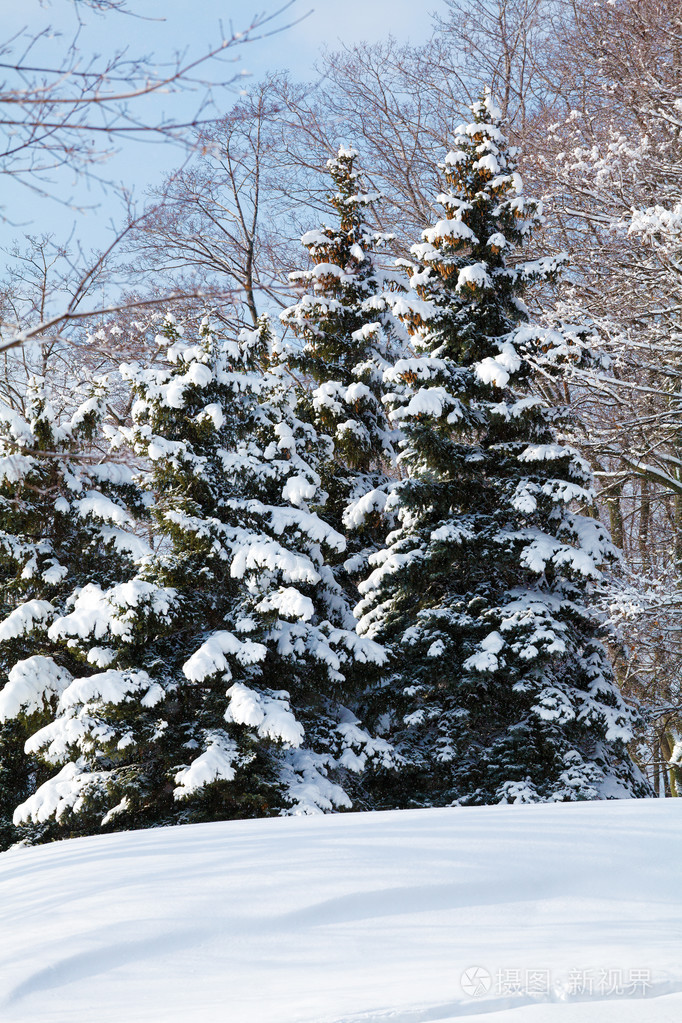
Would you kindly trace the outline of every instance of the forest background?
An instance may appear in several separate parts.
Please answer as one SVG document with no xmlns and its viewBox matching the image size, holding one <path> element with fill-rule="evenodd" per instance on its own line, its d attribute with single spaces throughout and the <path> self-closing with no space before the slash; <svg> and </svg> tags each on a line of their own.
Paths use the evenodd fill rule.
<svg viewBox="0 0 682 1023">
<path fill-rule="evenodd" d="M 120 227 L 96 254 L 72 232 L 44 234 L 39 213 L 28 233 L 25 199 L 4 205 L 7 263 L 1 293 L 2 401 L 23 413 L 28 379 L 38 372 L 67 410 L 79 383 L 144 354 L 150 335 L 139 328 L 140 310 L 171 309 L 177 317 L 210 310 L 233 333 L 294 303 L 300 294 L 289 275 L 308 265 L 299 237 L 329 215 L 327 162 L 343 144 L 357 148 L 369 186 L 383 195 L 373 227 L 393 234 L 392 257 L 403 259 L 425 225 L 433 222 L 439 163 L 472 102 L 489 85 L 508 120 L 507 132 L 520 150 L 521 168 L 529 193 L 543 197 L 547 222 L 532 242 L 539 253 L 568 251 L 570 272 L 538 296 L 537 316 L 578 326 L 598 358 L 576 368 L 558 395 L 551 377 L 541 384 L 557 404 L 571 405 L 572 442 L 586 457 L 598 478 L 600 512 L 623 556 L 621 575 L 603 596 L 603 614 L 615 629 L 611 652 L 623 692 L 643 701 L 650 725 L 636 752 L 660 795 L 675 795 L 674 747 L 680 728 L 680 576 L 682 572 L 682 452 L 680 442 L 681 245 L 682 13 L 674 0 L 628 0 L 600 3 L 566 0 L 443 0 L 432 17 L 421 16 L 423 42 L 404 43 L 390 37 L 325 50 L 304 80 L 284 69 L 246 79 L 240 64 L 226 63 L 246 41 L 256 54 L 267 31 L 286 50 L 288 22 L 307 14 L 298 2 L 244 26 L 223 27 L 199 61 L 177 58 L 160 75 L 156 60 L 121 52 L 98 59 L 80 49 L 85 30 L 56 39 L 41 31 L 7 40 L 1 101 L 8 112 L 1 172 L 41 210 L 71 207 L 89 182 L 94 206 L 101 186 L 121 205 Z M 176 163 L 138 203 L 114 181 L 134 135 L 172 142 Z M 77 0 L 72 11 L 79 21 L 129 19 L 140 34 L 133 4 Z M 162 87 L 167 115 L 154 102 Z M 146 47 L 154 26 L 142 24 Z"/>
</svg>

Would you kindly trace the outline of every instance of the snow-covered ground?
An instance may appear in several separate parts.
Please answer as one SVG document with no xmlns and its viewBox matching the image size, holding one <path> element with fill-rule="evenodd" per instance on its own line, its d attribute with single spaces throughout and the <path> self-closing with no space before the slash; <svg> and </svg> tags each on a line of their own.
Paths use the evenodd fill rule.
<svg viewBox="0 0 682 1023">
<path fill-rule="evenodd" d="M 682 799 L 411 811 L 222 823 L 112 835 L 11 851 L 0 856 L 0 1021 L 47 1023 L 418 1023 L 485 1016 L 486 1023 L 677 1023 L 682 1016 Z"/>
</svg>

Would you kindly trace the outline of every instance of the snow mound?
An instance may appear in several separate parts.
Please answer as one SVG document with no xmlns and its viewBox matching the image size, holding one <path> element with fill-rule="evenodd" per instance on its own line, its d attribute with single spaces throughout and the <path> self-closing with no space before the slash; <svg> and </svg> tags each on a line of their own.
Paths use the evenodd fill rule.
<svg viewBox="0 0 682 1023">
<path fill-rule="evenodd" d="M 0 932 L 5 938 L 0 964 L 0 1019 L 5 1023 L 226 1023 L 453 1023 L 483 1015 L 488 1023 L 671 1023 L 682 1014 L 682 878 L 674 851 L 682 838 L 682 801 L 635 800 L 600 803 L 460 808 L 230 822 L 115 834 L 11 851 L 0 855 Z"/>
</svg>

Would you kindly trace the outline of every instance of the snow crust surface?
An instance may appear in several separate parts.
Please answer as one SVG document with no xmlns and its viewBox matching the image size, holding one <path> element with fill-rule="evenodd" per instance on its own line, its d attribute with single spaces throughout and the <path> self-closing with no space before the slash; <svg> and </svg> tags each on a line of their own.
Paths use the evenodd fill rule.
<svg viewBox="0 0 682 1023">
<path fill-rule="evenodd" d="M 480 1018 L 491 1023 L 677 1023 L 682 1013 L 682 879 L 675 851 L 682 840 L 682 800 L 614 802 L 421 810 L 232 822 L 113 834 L 0 854 L 0 1019 L 5 1023 L 137 1023 L 420 1023 Z M 483 990 L 473 991 L 470 977 L 480 977 Z"/>
</svg>

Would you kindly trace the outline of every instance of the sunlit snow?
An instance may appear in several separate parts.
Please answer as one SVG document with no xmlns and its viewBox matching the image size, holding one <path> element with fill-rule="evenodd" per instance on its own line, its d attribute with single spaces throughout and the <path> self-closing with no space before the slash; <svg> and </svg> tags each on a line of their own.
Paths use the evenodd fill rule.
<svg viewBox="0 0 682 1023">
<path fill-rule="evenodd" d="M 682 838 L 682 804 L 674 800 L 628 800 L 611 802 L 405 811 L 222 823 L 114 834 L 0 854 L 0 932 L 5 938 L 0 965 L 0 1019 L 5 1023 L 407 1023 L 455 1023 L 473 1017 L 495 1023 L 675 1023 L 682 1013 L 682 880 L 674 851 Z"/>
</svg>

